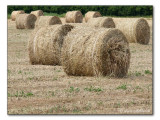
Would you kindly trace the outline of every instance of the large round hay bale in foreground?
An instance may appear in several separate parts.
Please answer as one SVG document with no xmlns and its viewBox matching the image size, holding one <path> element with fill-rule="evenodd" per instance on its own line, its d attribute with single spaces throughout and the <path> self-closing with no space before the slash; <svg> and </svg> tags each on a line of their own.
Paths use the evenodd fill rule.
<svg viewBox="0 0 160 120">
<path fill-rule="evenodd" d="M 93 18 L 89 19 L 87 23 L 89 26 L 98 27 L 111 28 L 115 28 L 115 24 L 112 18 L 108 17 L 96 17 L 98 18 Z"/>
<path fill-rule="evenodd" d="M 36 23 L 36 27 L 41 27 L 45 26 L 58 24 L 62 24 L 62 23 L 59 17 L 55 16 L 41 16 L 37 19 Z"/>
<path fill-rule="evenodd" d="M 38 28 L 36 28 L 32 33 L 29 39 L 28 46 L 30 62 L 32 64 L 52 65 L 60 65 L 60 59 L 61 49 L 63 42 L 64 38 L 67 34 L 73 27 L 74 26 L 68 25 L 53 25 L 51 26 L 44 27 Z"/>
<path fill-rule="evenodd" d="M 19 29 L 33 29 L 35 26 L 36 19 L 37 19 L 35 15 L 31 14 L 19 14 L 18 16 L 17 14 L 16 23 L 16 28 Z"/>
<path fill-rule="evenodd" d="M 116 28 L 120 29 L 124 34 L 130 43 L 137 43 L 144 44 L 148 44 L 150 39 L 150 28 L 148 23 L 145 19 L 141 18 L 135 18 L 127 19 L 121 18 L 123 19 L 114 19 L 115 25 L 116 23 Z"/>
<path fill-rule="evenodd" d="M 33 11 L 29 14 L 34 14 L 37 18 L 44 15 L 42 10 L 35 10 L 37 11 Z"/>
<path fill-rule="evenodd" d="M 83 20 L 83 16 L 81 12 L 79 11 L 70 11 L 66 13 L 65 19 L 66 23 L 82 23 Z"/>
<path fill-rule="evenodd" d="M 20 11 L 14 11 L 11 13 L 11 17 L 12 21 L 15 21 L 16 20 L 16 16 L 19 14 L 23 14 L 26 13 L 22 10 L 18 10 Z"/>
<path fill-rule="evenodd" d="M 87 23 L 90 18 L 94 18 L 101 17 L 101 14 L 99 12 L 95 11 L 90 11 L 86 13 L 85 16 L 85 20 Z"/>
<path fill-rule="evenodd" d="M 123 77 L 127 74 L 130 62 L 130 52 L 128 43 L 126 38 L 120 30 L 113 28 L 106 29 L 108 28 L 106 28 L 94 29 L 90 27 L 74 27 L 68 34 L 65 38 L 65 40 L 63 44 L 61 55 L 61 60 L 64 70 L 68 75 L 83 76 L 106 76 L 106 75 L 118 77 Z"/>
</svg>

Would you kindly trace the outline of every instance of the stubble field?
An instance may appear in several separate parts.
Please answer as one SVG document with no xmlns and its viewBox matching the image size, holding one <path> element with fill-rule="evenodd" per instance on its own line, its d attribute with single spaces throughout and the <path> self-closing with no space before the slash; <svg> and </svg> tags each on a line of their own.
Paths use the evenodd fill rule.
<svg viewBox="0 0 160 120">
<path fill-rule="evenodd" d="M 29 60 L 27 46 L 29 36 L 33 30 L 26 30 L 28 29 L 20 30 L 15 28 L 15 22 L 8 19 L 8 86 L 8 114 L 152 114 L 152 82 L 153 84 L 152 75 L 152 19 L 147 19 L 151 28 L 151 37 L 150 41 L 148 45 L 142 45 L 134 43 L 129 43 L 131 54 L 131 62 L 128 74 L 125 78 L 97 77 L 87 77 L 83 76 L 78 77 L 72 76 L 67 76 L 63 70 L 61 66 L 34 65 L 29 64 Z"/>
</svg>

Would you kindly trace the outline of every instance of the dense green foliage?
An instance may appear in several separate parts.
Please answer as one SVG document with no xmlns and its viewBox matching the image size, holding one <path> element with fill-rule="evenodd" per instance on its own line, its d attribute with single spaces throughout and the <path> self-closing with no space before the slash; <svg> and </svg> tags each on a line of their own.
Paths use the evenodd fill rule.
<svg viewBox="0 0 160 120">
<path fill-rule="evenodd" d="M 152 16 L 153 12 L 153 6 L 8 6 L 8 14 L 12 14 L 10 13 L 14 10 L 23 10 L 27 13 L 30 13 L 31 11 L 38 10 L 38 9 L 42 10 L 47 13 L 53 13 L 62 14 L 67 12 L 68 11 L 79 10 L 81 11 L 83 15 L 87 12 L 90 11 L 98 11 L 104 16 Z"/>
</svg>

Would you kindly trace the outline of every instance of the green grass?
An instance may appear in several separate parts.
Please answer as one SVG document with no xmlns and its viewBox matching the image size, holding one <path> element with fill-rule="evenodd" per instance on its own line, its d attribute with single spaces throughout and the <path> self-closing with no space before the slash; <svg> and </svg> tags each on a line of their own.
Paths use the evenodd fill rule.
<svg viewBox="0 0 160 120">
<path fill-rule="evenodd" d="M 55 77 L 54 76 L 53 81 L 57 81 L 58 79 L 59 78 Z"/>
<path fill-rule="evenodd" d="M 28 92 L 27 94 L 26 92 L 26 97 L 34 96 L 33 95 L 33 93 L 32 92 Z"/>
<path fill-rule="evenodd" d="M 76 88 L 72 86 L 68 89 L 66 89 L 66 92 L 72 93 L 75 92 L 73 93 L 77 93 L 81 90 L 78 88 Z"/>
<path fill-rule="evenodd" d="M 65 17 L 65 14 L 67 13 L 60 14 L 54 13 L 50 13 L 44 12 L 44 16 L 54 16 L 61 17 Z M 126 17 L 130 18 L 134 18 L 137 17 L 135 18 L 141 17 L 148 18 L 152 18 L 154 16 L 150 15 L 152 16 L 109 16 L 112 17 L 121 17 L 121 18 L 125 17 L 126 19 Z M 7 17 L 9 20 L 11 16 L 11 14 L 8 14 Z M 84 16 L 84 15 L 83 14 L 83 16 Z M 107 17 L 108 17 L 108 16 L 107 15 Z"/>
<path fill-rule="evenodd" d="M 44 12 L 44 16 L 55 16 L 60 17 L 64 17 L 66 13 L 61 14 L 53 13 L 48 13 Z"/>
<path fill-rule="evenodd" d="M 141 73 L 136 71 L 135 74 L 137 76 L 141 76 Z"/>
<path fill-rule="evenodd" d="M 30 97 L 34 95 L 32 92 L 28 92 L 26 93 L 23 91 L 16 91 L 16 93 L 12 94 L 8 93 L 8 97 Z"/>
<path fill-rule="evenodd" d="M 55 92 L 54 91 L 50 91 L 48 92 L 52 95 L 50 96 L 55 96 Z"/>
<path fill-rule="evenodd" d="M 19 69 L 18 74 L 22 74 L 22 71 L 20 70 Z"/>
<path fill-rule="evenodd" d="M 143 90 L 140 86 L 136 86 L 133 91 L 134 94 L 135 92 L 136 94 L 137 90 L 141 90 L 142 93 L 143 91 Z"/>
<path fill-rule="evenodd" d="M 84 88 L 85 91 L 94 92 L 99 92 L 104 91 L 100 88 L 96 88 L 92 86 Z"/>
<path fill-rule="evenodd" d="M 11 18 L 11 14 L 8 14 L 7 17 L 9 20 Z"/>
<path fill-rule="evenodd" d="M 151 74 L 153 73 L 149 70 L 145 70 L 145 72 L 143 73 L 147 74 Z"/>
<path fill-rule="evenodd" d="M 33 80 L 34 77 L 29 77 L 26 79 L 30 80 Z"/>
<path fill-rule="evenodd" d="M 120 108 L 121 104 L 119 103 L 114 103 L 113 107 L 116 108 Z"/>
<path fill-rule="evenodd" d="M 72 112 L 75 113 L 80 113 L 82 111 L 80 109 L 76 108 L 74 108 Z"/>
<path fill-rule="evenodd" d="M 127 89 L 127 85 L 125 84 L 123 84 L 119 86 L 115 89 L 119 89 L 126 90 Z"/>
<path fill-rule="evenodd" d="M 57 70 L 56 72 L 61 72 L 61 70 Z"/>
</svg>

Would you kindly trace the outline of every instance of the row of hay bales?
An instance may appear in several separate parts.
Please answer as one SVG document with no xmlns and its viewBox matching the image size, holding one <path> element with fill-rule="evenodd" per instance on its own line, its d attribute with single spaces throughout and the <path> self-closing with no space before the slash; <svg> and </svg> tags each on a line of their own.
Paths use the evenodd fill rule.
<svg viewBox="0 0 160 120">
<path fill-rule="evenodd" d="M 96 27 L 113 28 L 117 28 L 121 30 L 125 35 L 126 36 L 128 41 L 131 42 L 143 44 L 148 44 L 150 39 L 150 29 L 148 24 L 146 20 L 142 18 L 127 19 L 123 18 L 119 19 L 120 18 L 101 17 L 101 14 L 98 12 L 94 11 L 90 11 L 85 14 L 85 23 L 82 23 L 83 19 L 83 16 L 81 12 L 79 11 L 70 11 L 66 13 L 65 19 L 65 23 L 62 23 L 61 19 L 59 17 L 53 16 L 43 16 L 43 11 L 39 10 L 38 11 L 34 11 L 30 13 L 32 14 L 25 14 L 24 11 L 13 11 L 11 17 L 14 21 L 16 17 L 14 16 L 17 16 L 16 23 L 16 27 L 17 29 L 21 29 L 28 28 L 28 29 L 33 28 L 39 26 L 44 26 L 57 24 L 76 23 L 80 23 L 80 25 L 87 26 Z"/>
<path fill-rule="evenodd" d="M 41 16 L 37 18 L 35 28 L 30 37 L 28 44 L 29 56 L 31 64 L 54 65 L 62 65 L 65 71 L 68 75 L 89 76 L 97 76 L 102 75 L 104 76 L 109 75 L 117 77 L 123 77 L 127 74 L 130 63 L 130 55 L 129 42 L 135 42 L 143 44 L 148 44 L 150 35 L 150 29 L 148 24 L 146 20 L 142 18 L 126 20 L 127 19 L 118 19 L 106 17 L 101 17 L 100 13 L 94 12 L 90 12 L 86 13 L 85 18 L 86 23 L 82 23 L 83 18 L 80 11 L 67 12 L 65 17 L 66 23 L 62 24 L 60 18 L 53 16 Z M 24 14 L 20 14 L 16 19 L 18 22 L 18 18 Z"/>
</svg>

